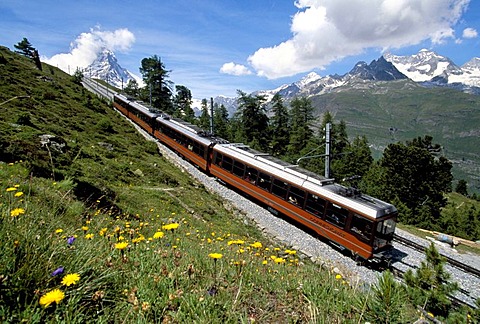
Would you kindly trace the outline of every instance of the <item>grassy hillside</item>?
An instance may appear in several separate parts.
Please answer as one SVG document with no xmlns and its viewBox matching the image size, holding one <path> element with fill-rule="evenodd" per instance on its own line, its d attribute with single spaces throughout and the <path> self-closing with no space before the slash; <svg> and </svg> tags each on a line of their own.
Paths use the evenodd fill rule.
<svg viewBox="0 0 480 324">
<path fill-rule="evenodd" d="M 410 140 L 415 137 L 427 135 L 433 136 L 435 143 L 441 144 L 444 148 L 443 154 L 454 163 L 454 176 L 458 179 L 464 179 L 468 181 L 470 189 L 478 192 L 480 185 L 480 130 L 480 97 L 448 89 L 430 89 L 422 87 L 411 81 L 401 81 L 392 82 L 359 83 L 353 88 L 342 88 L 337 91 L 314 97 L 312 101 L 320 116 L 327 110 L 334 114 L 336 120 L 345 120 L 350 136 L 365 135 L 373 146 L 374 153 L 378 157 L 389 143 Z"/>
</svg>

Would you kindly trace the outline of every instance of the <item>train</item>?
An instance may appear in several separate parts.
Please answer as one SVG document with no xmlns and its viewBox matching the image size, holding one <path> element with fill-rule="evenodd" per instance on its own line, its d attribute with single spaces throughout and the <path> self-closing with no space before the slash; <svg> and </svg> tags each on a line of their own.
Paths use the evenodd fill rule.
<svg viewBox="0 0 480 324">
<path fill-rule="evenodd" d="M 250 197 L 267 207 L 269 211 L 302 225 L 322 238 L 347 251 L 359 262 L 387 262 L 391 259 L 392 245 L 397 220 L 398 212 L 394 205 L 364 194 L 355 189 L 338 184 L 333 179 L 329 179 L 254 149 L 241 143 L 231 143 L 179 118 L 174 118 L 142 102 L 117 92 L 113 98 L 113 106 L 126 117 L 138 125 L 152 136 L 210 176 L 215 177 L 232 188 Z"/>
</svg>

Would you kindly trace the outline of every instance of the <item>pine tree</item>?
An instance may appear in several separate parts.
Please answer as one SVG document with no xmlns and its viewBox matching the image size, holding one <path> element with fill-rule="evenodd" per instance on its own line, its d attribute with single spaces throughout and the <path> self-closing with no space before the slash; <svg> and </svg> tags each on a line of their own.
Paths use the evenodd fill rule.
<svg viewBox="0 0 480 324">
<path fill-rule="evenodd" d="M 140 95 L 139 90 L 138 82 L 134 79 L 130 79 L 127 84 L 124 88 L 123 91 L 129 96 L 136 98 Z"/>
<path fill-rule="evenodd" d="M 288 149 L 289 155 L 298 157 L 302 156 L 302 152 L 312 138 L 314 133 L 311 127 L 314 119 L 313 114 L 314 109 L 309 99 L 305 97 L 296 97 L 290 102 L 291 110 L 291 131 Z"/>
<path fill-rule="evenodd" d="M 271 102 L 273 115 L 270 120 L 270 133 L 272 134 L 272 138 L 270 144 L 270 153 L 275 156 L 282 156 L 286 153 L 289 142 L 290 132 L 290 119 L 287 107 L 284 104 L 281 95 L 277 93 L 273 97 Z"/>
<path fill-rule="evenodd" d="M 27 38 L 22 38 L 24 39 L 15 45 L 13 46 L 17 49 L 15 52 L 23 55 L 27 57 L 32 58 L 33 57 L 33 53 L 35 49 L 32 45 L 28 40 Z"/>
<path fill-rule="evenodd" d="M 366 303 L 365 316 L 365 320 L 375 323 L 383 323 L 387 324 L 394 323 L 405 323 L 406 319 L 402 317 L 402 310 L 405 306 L 405 302 L 406 294 L 404 286 L 397 282 L 391 272 L 386 270 L 378 280 L 378 283 L 372 287 L 372 294 L 368 298 Z"/>
<path fill-rule="evenodd" d="M 174 100 L 175 102 L 175 116 L 183 119 L 188 122 L 193 123 L 195 119 L 195 114 L 191 106 L 192 104 L 192 95 L 190 90 L 186 86 L 180 85 L 175 86 L 176 91 L 176 95 Z"/>
<path fill-rule="evenodd" d="M 203 98 L 201 102 L 201 114 L 199 118 L 199 127 L 206 130 L 210 128 L 210 115 L 208 111 L 208 103 L 207 99 Z"/>
<path fill-rule="evenodd" d="M 444 269 L 445 259 L 439 253 L 432 242 L 431 245 L 425 250 L 426 260 L 422 261 L 420 266 L 414 274 L 412 270 L 407 271 L 404 277 L 409 297 L 413 304 L 421 307 L 437 316 L 447 317 L 450 311 L 452 305 L 448 296 L 452 294 L 459 289 L 458 284 L 450 281 L 450 274 Z"/>
<path fill-rule="evenodd" d="M 226 108 L 223 104 L 219 106 L 218 104 L 214 104 L 214 131 L 215 135 L 225 139 L 228 139 L 229 133 L 229 125 L 228 112 Z"/>
<path fill-rule="evenodd" d="M 264 103 L 266 99 L 264 96 L 255 96 L 249 95 L 239 90 L 238 93 L 239 96 L 237 100 L 238 104 L 238 110 L 241 121 L 240 129 L 241 133 L 247 144 L 261 151 L 267 151 L 269 140 L 268 128 L 269 120 L 266 114 Z"/>
<path fill-rule="evenodd" d="M 171 88 L 172 82 L 168 78 L 169 74 L 160 58 L 156 54 L 151 57 L 142 59 L 141 63 L 140 72 L 146 85 L 141 94 L 143 100 L 147 102 L 151 101 L 153 107 L 158 108 L 170 114 L 174 113 L 172 98 L 172 92 Z"/>
</svg>

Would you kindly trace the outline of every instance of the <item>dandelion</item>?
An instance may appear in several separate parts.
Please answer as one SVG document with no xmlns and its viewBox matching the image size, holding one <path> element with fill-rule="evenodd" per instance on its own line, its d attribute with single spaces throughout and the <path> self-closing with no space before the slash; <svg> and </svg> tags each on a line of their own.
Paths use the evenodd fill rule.
<svg viewBox="0 0 480 324">
<path fill-rule="evenodd" d="M 63 285 L 68 286 L 78 283 L 79 279 L 80 281 L 80 276 L 78 273 L 74 273 L 72 274 L 68 274 L 63 277 L 62 282 Z"/>
<path fill-rule="evenodd" d="M 256 248 L 260 248 L 262 247 L 262 243 L 260 242 L 255 242 L 252 244 L 250 244 L 251 247 Z"/>
<path fill-rule="evenodd" d="M 59 289 L 55 289 L 53 290 L 48 292 L 44 295 L 41 297 L 39 302 L 41 306 L 47 307 L 51 304 L 55 302 L 57 304 L 58 304 L 63 300 L 65 296 L 64 292 Z"/>
<path fill-rule="evenodd" d="M 18 189 L 15 187 L 10 187 L 5 190 L 8 192 L 16 191 Z"/>
<path fill-rule="evenodd" d="M 55 230 L 55 234 L 56 232 L 58 234 L 63 232 L 63 229 L 59 228 Z"/>
<path fill-rule="evenodd" d="M 338 280 L 342 279 L 342 276 L 339 274 L 338 274 L 334 277 Z"/>
<path fill-rule="evenodd" d="M 88 226 L 82 226 L 82 230 L 85 232 L 88 231 L 89 227 L 88 229 Z"/>
<path fill-rule="evenodd" d="M 229 240 L 227 244 L 230 246 L 231 245 L 241 245 L 245 243 L 243 240 L 231 240 L 230 242 Z"/>
<path fill-rule="evenodd" d="M 222 258 L 223 255 L 219 253 L 210 253 L 208 256 L 211 258 L 215 260 L 218 259 Z"/>
<path fill-rule="evenodd" d="M 296 251 L 294 250 L 287 250 L 289 249 L 285 250 L 285 253 L 291 255 L 295 255 L 296 253 Z"/>
<path fill-rule="evenodd" d="M 14 196 L 17 197 L 21 197 L 23 194 L 23 192 L 22 192 L 18 191 L 20 192 L 16 192 Z"/>
<path fill-rule="evenodd" d="M 115 244 L 115 248 L 122 251 L 126 248 L 127 248 L 128 244 L 128 242 L 120 242 Z"/>
<path fill-rule="evenodd" d="M 162 229 L 167 230 L 172 230 L 172 231 L 178 228 L 179 226 L 179 224 L 177 223 L 169 223 L 171 224 L 164 225 L 163 224 Z"/>
<path fill-rule="evenodd" d="M 275 257 L 274 262 L 278 264 L 282 264 L 286 262 L 287 261 L 283 258 L 279 257 L 277 258 L 276 259 Z"/>
<path fill-rule="evenodd" d="M 268 261 L 267 260 L 263 260 L 262 263 L 262 265 L 267 265 Z"/>
<path fill-rule="evenodd" d="M 157 231 L 153 236 L 153 238 L 158 239 L 163 237 L 164 235 L 164 233 L 160 231 Z"/>
<path fill-rule="evenodd" d="M 11 217 L 16 217 L 20 215 L 25 213 L 25 210 L 22 208 L 16 208 L 12 210 L 11 211 L 10 213 Z"/>
</svg>

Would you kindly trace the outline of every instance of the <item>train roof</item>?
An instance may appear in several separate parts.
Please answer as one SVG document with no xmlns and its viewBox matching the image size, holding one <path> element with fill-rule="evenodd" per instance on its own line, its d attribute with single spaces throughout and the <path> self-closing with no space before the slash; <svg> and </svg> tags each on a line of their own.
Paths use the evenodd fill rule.
<svg viewBox="0 0 480 324">
<path fill-rule="evenodd" d="M 210 145 L 218 143 L 228 143 L 228 141 L 213 135 L 200 128 L 197 126 L 182 120 L 178 118 L 172 118 L 167 115 L 162 115 L 156 119 L 159 123 L 163 124 L 185 135 L 205 145 Z"/>
<path fill-rule="evenodd" d="M 152 107 L 146 103 L 142 101 L 138 100 L 133 99 L 135 98 L 125 96 L 125 95 L 116 93 L 115 96 L 120 97 L 123 101 L 128 102 L 128 104 L 143 114 L 151 118 L 155 118 L 163 114 L 162 111 L 156 108 Z"/>
<path fill-rule="evenodd" d="M 219 143 L 230 143 L 226 140 L 212 134 L 195 125 L 178 118 L 173 118 L 165 114 L 158 117 L 157 121 L 174 129 L 185 135 L 195 139 L 207 145 Z"/>
<path fill-rule="evenodd" d="M 346 206 L 363 214 L 373 218 L 378 218 L 396 211 L 394 206 L 378 199 L 362 194 L 357 190 L 334 183 L 334 179 L 329 179 L 299 167 L 299 166 L 280 160 L 266 153 L 260 152 L 240 143 L 216 144 L 214 150 L 226 154 L 238 160 L 269 173 L 274 174 L 288 182 L 325 198 L 332 202 Z"/>
</svg>

